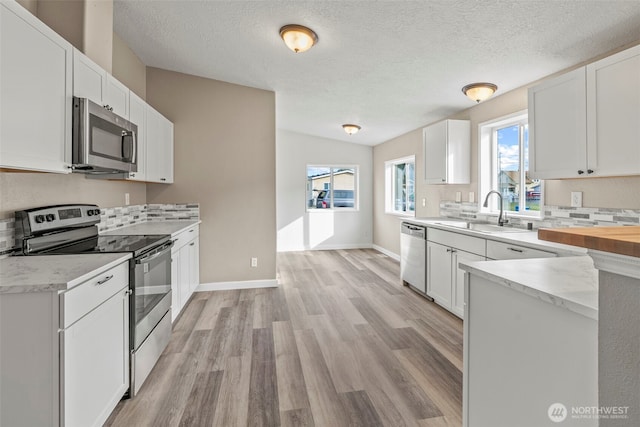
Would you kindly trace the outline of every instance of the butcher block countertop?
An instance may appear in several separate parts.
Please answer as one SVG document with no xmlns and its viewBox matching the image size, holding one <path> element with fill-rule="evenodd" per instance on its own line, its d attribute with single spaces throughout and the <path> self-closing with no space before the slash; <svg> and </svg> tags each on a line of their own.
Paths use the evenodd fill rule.
<svg viewBox="0 0 640 427">
<path fill-rule="evenodd" d="M 613 227 L 587 227 L 573 228 L 551 229 L 538 229 L 538 239 L 559 243 L 587 248 L 600 251 L 636 257 L 640 257 L 640 226 L 615 226 Z"/>
</svg>

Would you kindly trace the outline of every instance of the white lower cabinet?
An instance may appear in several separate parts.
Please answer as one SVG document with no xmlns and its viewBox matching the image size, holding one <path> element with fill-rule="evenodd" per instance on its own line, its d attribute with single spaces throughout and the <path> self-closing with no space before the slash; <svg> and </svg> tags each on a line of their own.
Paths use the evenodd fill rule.
<svg viewBox="0 0 640 427">
<path fill-rule="evenodd" d="M 62 360 L 64 407 L 61 416 L 64 426 L 101 426 L 129 387 L 129 356 L 128 287 L 120 290 L 105 302 L 73 325 L 60 333 L 61 347 L 64 351 Z"/>
<path fill-rule="evenodd" d="M 178 234 L 174 239 L 175 244 L 172 250 L 172 322 L 176 319 L 184 307 L 199 284 L 199 227 L 195 226 Z"/>
<path fill-rule="evenodd" d="M 102 426 L 129 387 L 129 261 L 119 265 L 100 272 L 92 278 L 64 292 L 40 292 L 0 294 L 0 335 L 2 343 L 0 347 L 0 425 L 16 427 L 24 426 L 79 427 Z"/>
<path fill-rule="evenodd" d="M 458 316 L 462 318 L 464 315 L 464 271 L 458 267 L 458 263 L 462 261 L 483 261 L 486 257 L 429 241 L 427 244 L 427 258 L 428 284 L 427 293 L 437 303 Z"/>
</svg>

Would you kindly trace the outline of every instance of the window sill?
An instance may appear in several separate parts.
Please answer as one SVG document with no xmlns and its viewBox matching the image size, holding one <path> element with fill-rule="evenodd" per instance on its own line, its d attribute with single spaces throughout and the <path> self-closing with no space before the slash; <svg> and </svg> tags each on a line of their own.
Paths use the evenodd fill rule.
<svg viewBox="0 0 640 427">
<path fill-rule="evenodd" d="M 390 211 L 386 211 L 385 214 L 399 217 L 408 218 L 414 218 L 416 217 L 415 212 L 408 213 L 396 212 Z"/>
<path fill-rule="evenodd" d="M 309 213 L 327 213 L 332 212 L 330 213 L 351 212 L 359 212 L 359 208 L 328 208 L 324 209 L 307 209 L 306 212 Z"/>
</svg>

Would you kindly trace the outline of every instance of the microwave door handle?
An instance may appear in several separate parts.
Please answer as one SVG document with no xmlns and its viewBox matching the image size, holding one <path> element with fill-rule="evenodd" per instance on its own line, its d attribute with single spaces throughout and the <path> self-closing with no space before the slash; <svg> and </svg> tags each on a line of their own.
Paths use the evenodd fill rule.
<svg viewBox="0 0 640 427">
<path fill-rule="evenodd" d="M 132 150 L 132 154 L 128 157 L 125 158 L 131 162 L 129 163 L 135 163 L 136 158 L 137 144 L 136 138 L 135 136 L 135 132 L 131 131 L 127 131 L 123 130 L 121 140 L 121 154 L 124 159 L 125 157 L 125 142 L 127 139 L 127 137 L 131 137 L 132 143 L 131 142 Z"/>
<path fill-rule="evenodd" d="M 133 147 L 132 162 L 134 165 L 137 161 L 137 134 L 135 131 L 131 131 L 132 140 L 133 142 Z"/>
</svg>

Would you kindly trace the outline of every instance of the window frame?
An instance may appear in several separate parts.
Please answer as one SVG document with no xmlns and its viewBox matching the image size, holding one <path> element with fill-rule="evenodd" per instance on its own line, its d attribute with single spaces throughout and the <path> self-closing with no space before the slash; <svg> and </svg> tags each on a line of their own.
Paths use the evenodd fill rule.
<svg viewBox="0 0 640 427">
<path fill-rule="evenodd" d="M 385 161 L 385 213 L 387 214 L 405 217 L 416 217 L 416 212 L 415 200 L 416 198 L 416 185 L 417 181 L 416 176 L 416 166 L 415 155 L 411 155 L 400 158 Z M 414 200 L 413 211 L 400 211 L 395 209 L 395 179 L 394 170 L 396 165 L 403 164 L 407 164 L 409 163 L 413 164 L 414 177 L 413 190 Z"/>
<path fill-rule="evenodd" d="M 305 211 L 310 213 L 321 212 L 355 212 L 359 211 L 359 165 L 351 164 L 307 164 L 305 170 Z M 328 183 L 323 183 L 321 191 L 330 191 L 330 200 L 331 206 L 330 208 L 323 208 L 321 209 L 309 206 L 308 191 L 309 178 L 308 173 L 309 168 L 325 168 L 329 170 L 330 179 Z M 333 204 L 334 191 L 331 191 L 334 187 L 334 169 L 354 169 L 354 207 L 334 207 Z M 327 189 L 327 185 L 330 187 Z"/>
<path fill-rule="evenodd" d="M 484 199 L 490 190 L 498 190 L 498 173 L 499 167 L 497 157 L 497 130 L 511 126 L 529 124 L 528 115 L 528 110 L 523 110 L 478 124 L 478 172 L 479 194 L 477 199 L 479 212 L 483 214 L 499 215 L 498 198 L 490 202 L 489 207 L 483 208 Z M 538 211 L 524 210 L 515 211 L 509 210 L 504 211 L 508 216 L 535 219 L 544 219 L 544 180 L 540 179 L 540 202 Z M 525 162 L 524 141 L 520 136 L 519 146 L 520 168 L 520 183 L 519 206 L 523 206 L 522 201 L 526 202 L 526 172 L 524 166 Z M 531 141 L 528 142 L 529 155 L 531 151 Z"/>
</svg>

